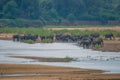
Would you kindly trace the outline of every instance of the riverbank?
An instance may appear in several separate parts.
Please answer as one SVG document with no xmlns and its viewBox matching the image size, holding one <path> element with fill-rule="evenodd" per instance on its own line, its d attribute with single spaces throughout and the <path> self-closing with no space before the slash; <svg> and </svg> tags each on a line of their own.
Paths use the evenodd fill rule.
<svg viewBox="0 0 120 80">
<path fill-rule="evenodd" d="M 100 70 L 86 69 L 78 68 L 62 67 L 49 66 L 41 65 L 34 65 L 18 64 L 0 64 L 0 80 L 91 80 L 95 79 L 96 80 L 101 80 L 99 79 L 104 80 L 119 80 L 120 78 L 120 74 L 100 74 L 105 71 Z M 17 74 L 17 76 L 4 76 L 4 75 L 8 74 L 6 75 L 10 74 L 8 75 L 13 74 Z M 19 74 L 26 74 L 25 76 L 21 75 L 23 76 L 19 76 Z M 29 75 L 29 74 L 33 74 L 34 75 Z"/>
<path fill-rule="evenodd" d="M 1 33 L 0 36 L 0 40 L 12 40 L 12 38 L 14 34 L 8 33 Z"/>
<path fill-rule="evenodd" d="M 103 46 L 99 48 L 94 48 L 93 50 L 103 51 L 114 52 L 120 52 L 120 38 L 116 38 L 115 40 L 104 40 L 104 46 Z M 0 40 L 12 40 L 12 36 L 15 34 L 11 34 L 9 33 L 10 34 L 5 33 L 4 34 L 0 34 Z M 85 29 L 84 27 L 83 29 Z M 101 27 L 101 29 L 102 29 L 102 28 Z M 112 29 L 112 28 L 111 27 L 111 29 Z M 116 28 L 116 30 L 117 30 L 117 29 Z M 118 28 L 118 30 L 119 30 L 119 29 Z"/>
<path fill-rule="evenodd" d="M 116 40 L 106 40 L 108 41 L 104 41 L 104 45 L 102 47 L 98 48 L 94 48 L 94 50 L 102 51 L 107 52 L 120 52 L 120 41 Z"/>
</svg>

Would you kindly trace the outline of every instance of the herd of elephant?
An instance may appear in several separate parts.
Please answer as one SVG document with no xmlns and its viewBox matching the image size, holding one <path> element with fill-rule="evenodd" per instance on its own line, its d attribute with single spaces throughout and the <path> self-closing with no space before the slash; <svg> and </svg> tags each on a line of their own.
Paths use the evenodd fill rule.
<svg viewBox="0 0 120 80">
<path fill-rule="evenodd" d="M 100 34 L 96 33 L 92 33 L 94 34 L 86 35 L 76 35 L 64 34 L 60 34 L 45 36 L 41 36 L 28 34 L 18 35 L 20 34 L 13 35 L 13 41 L 18 41 L 22 42 L 24 40 L 31 40 L 35 42 L 36 42 L 37 39 L 40 39 L 41 42 L 46 39 L 49 39 L 53 41 L 54 42 L 76 42 L 80 45 L 78 46 L 82 46 L 84 48 L 90 48 L 92 45 L 92 47 L 96 47 L 97 45 L 102 46 L 103 46 L 103 40 L 104 39 L 100 38 Z M 105 34 L 104 37 L 106 38 L 113 39 L 114 37 L 115 36 L 111 33 L 107 34 Z"/>
</svg>

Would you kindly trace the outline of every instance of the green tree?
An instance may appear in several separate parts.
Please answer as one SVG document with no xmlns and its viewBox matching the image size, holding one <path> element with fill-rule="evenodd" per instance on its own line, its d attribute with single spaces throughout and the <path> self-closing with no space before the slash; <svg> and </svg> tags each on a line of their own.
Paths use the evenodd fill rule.
<svg viewBox="0 0 120 80">
<path fill-rule="evenodd" d="M 21 0 L 20 2 L 19 0 L 20 6 L 19 7 L 21 11 L 21 16 L 22 18 L 31 19 L 38 19 L 39 17 L 40 12 L 39 9 L 39 0 L 31 0 L 33 1 L 27 0 Z"/>
<path fill-rule="evenodd" d="M 74 22 L 76 18 L 74 14 L 69 14 L 67 17 L 67 18 L 70 22 Z"/>
<path fill-rule="evenodd" d="M 10 1 L 6 3 L 3 7 L 3 11 L 4 15 L 2 15 L 6 18 L 14 19 L 17 18 L 19 10 L 18 12 L 18 6 L 14 0 L 10 0 Z"/>
<path fill-rule="evenodd" d="M 39 20 L 45 23 L 46 22 L 50 22 L 55 21 L 59 23 L 60 24 L 62 20 L 73 21 L 81 20 L 84 21 L 101 21 L 102 23 L 106 23 L 110 20 L 120 20 L 120 0 L 31 0 L 33 1 L 27 0 L 0 0 L 0 18 L 16 19 L 20 18 L 19 19 L 38 20 Z"/>
</svg>

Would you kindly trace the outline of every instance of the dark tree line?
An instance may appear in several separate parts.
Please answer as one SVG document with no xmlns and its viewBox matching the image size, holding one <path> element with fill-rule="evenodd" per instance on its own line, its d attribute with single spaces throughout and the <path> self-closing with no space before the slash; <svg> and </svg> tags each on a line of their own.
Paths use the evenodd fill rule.
<svg viewBox="0 0 120 80">
<path fill-rule="evenodd" d="M 110 20 L 115 21 L 117 20 L 118 22 L 120 19 L 120 0 L 0 0 L 0 18 L 3 19 L 22 19 L 35 20 L 39 20 L 43 22 L 47 22 L 51 21 L 58 22 L 58 23 L 64 20 L 71 21 L 100 21 L 104 23 Z"/>
</svg>

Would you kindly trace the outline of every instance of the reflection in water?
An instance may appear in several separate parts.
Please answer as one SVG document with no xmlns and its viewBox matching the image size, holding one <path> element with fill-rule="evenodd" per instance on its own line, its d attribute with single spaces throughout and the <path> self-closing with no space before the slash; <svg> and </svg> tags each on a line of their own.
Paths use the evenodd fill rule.
<svg viewBox="0 0 120 80">
<path fill-rule="evenodd" d="M 0 40 L 0 63 L 14 63 L 31 64 L 43 64 L 47 65 L 64 66 L 74 67 L 85 68 L 89 68 L 100 69 L 104 70 L 111 71 L 111 73 L 120 73 L 120 67 L 119 69 L 120 63 L 120 52 L 108 52 L 94 51 L 90 49 L 84 49 L 81 47 L 76 46 L 76 43 L 51 43 L 49 44 L 45 43 L 27 44 L 18 42 L 8 41 Z M 63 58 L 67 56 L 70 57 L 78 59 L 76 60 L 78 61 L 68 62 L 70 63 L 58 62 L 40 62 L 32 60 L 26 59 L 12 58 L 8 56 L 20 56 L 18 55 L 22 56 L 26 56 L 41 57 L 50 57 Z"/>
</svg>

